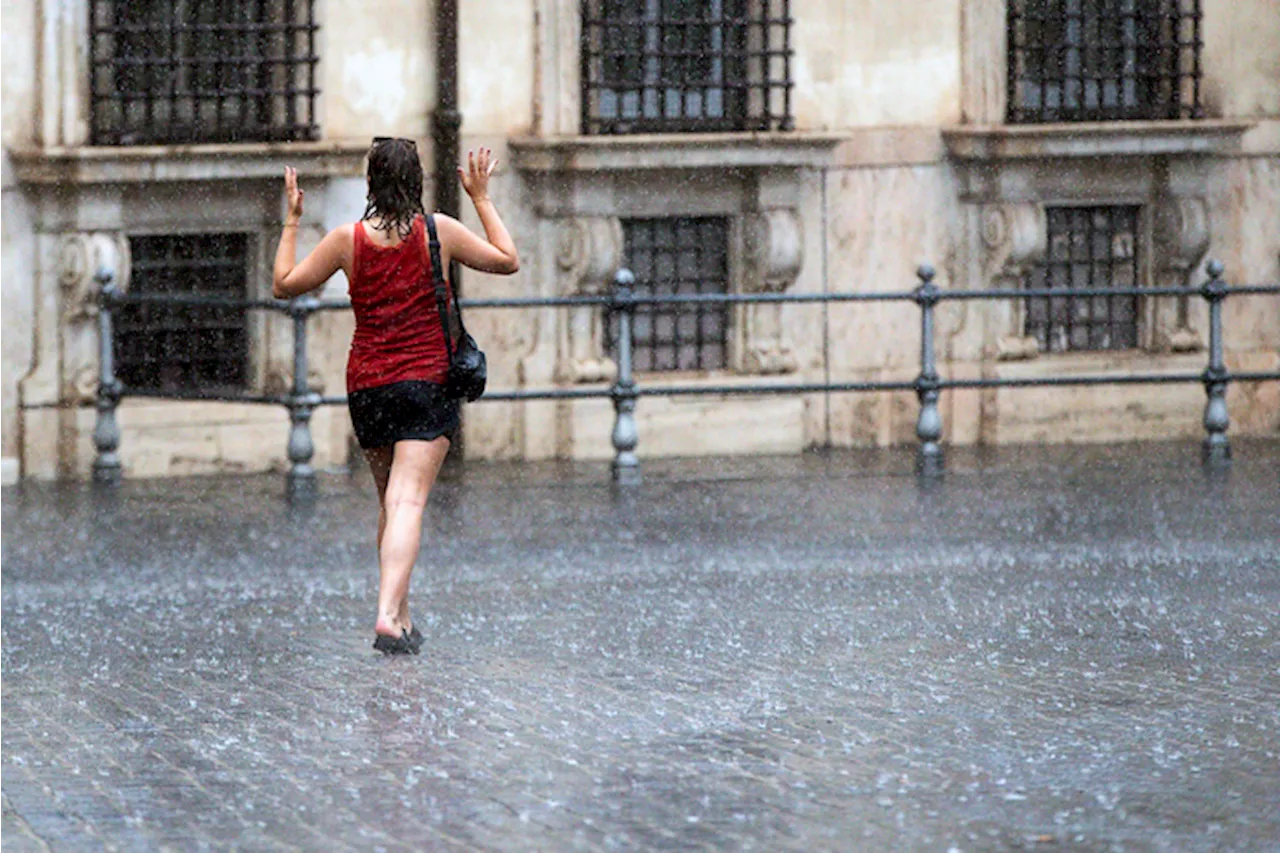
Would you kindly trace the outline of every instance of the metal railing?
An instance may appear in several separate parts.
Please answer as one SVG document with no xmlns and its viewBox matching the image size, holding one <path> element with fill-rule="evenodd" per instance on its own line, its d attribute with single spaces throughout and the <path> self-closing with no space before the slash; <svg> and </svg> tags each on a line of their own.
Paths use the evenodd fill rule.
<svg viewBox="0 0 1280 853">
<path fill-rule="evenodd" d="M 782 293 L 637 295 L 631 271 L 619 269 L 609 295 L 462 300 L 467 309 L 513 309 L 596 306 L 618 316 L 617 377 L 611 385 L 568 388 L 505 389 L 487 392 L 481 400 L 500 401 L 611 399 L 616 414 L 612 431 L 613 479 L 624 484 L 639 482 L 635 409 L 640 396 L 734 395 L 914 391 L 919 402 L 917 471 L 928 476 L 941 473 L 944 467 L 943 426 L 938 404 L 942 390 L 1010 387 L 1201 383 L 1205 389 L 1203 460 L 1214 465 L 1230 459 L 1226 394 L 1229 383 L 1280 380 L 1279 371 L 1229 373 L 1224 361 L 1222 305 L 1228 297 L 1280 293 L 1280 285 L 1228 286 L 1223 280 L 1224 267 L 1214 260 L 1207 265 L 1208 279 L 1199 287 L 1087 288 L 944 290 L 936 286 L 934 269 L 926 264 L 918 269 L 919 284 L 913 290 L 852 293 Z M 720 304 L 882 302 L 909 301 L 920 307 L 920 371 L 912 381 L 777 382 L 668 384 L 642 387 L 635 377 L 632 358 L 633 322 L 637 306 L 715 302 Z M 1202 372 L 951 379 L 939 376 L 935 351 L 935 310 L 944 301 L 1117 296 L 1199 296 L 1207 302 L 1209 318 L 1207 365 Z M 314 490 L 315 477 L 310 419 L 317 406 L 347 404 L 345 395 L 324 396 L 308 388 L 307 320 L 315 313 L 350 309 L 349 300 L 320 300 L 307 296 L 288 301 L 242 300 L 217 302 L 246 309 L 284 312 L 293 319 L 293 382 L 289 394 L 235 394 L 197 389 L 180 392 L 126 389 L 114 373 L 113 311 L 128 303 L 210 304 L 210 298 L 177 294 L 132 294 L 119 292 L 109 272 L 100 273 L 100 373 L 96 407 L 94 480 L 101 482 L 117 482 L 121 473 L 116 407 L 125 395 L 285 405 L 290 414 L 288 493 L 294 497 Z"/>
</svg>

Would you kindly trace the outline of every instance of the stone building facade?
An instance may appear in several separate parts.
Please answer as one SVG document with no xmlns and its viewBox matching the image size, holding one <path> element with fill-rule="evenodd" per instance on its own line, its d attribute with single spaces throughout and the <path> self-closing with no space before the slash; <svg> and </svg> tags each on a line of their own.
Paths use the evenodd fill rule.
<svg viewBox="0 0 1280 853">
<path fill-rule="evenodd" d="M 457 9 L 458 83 L 462 149 L 486 144 L 501 160 L 494 196 L 522 252 L 522 271 L 509 278 L 466 275 L 470 297 L 600 293 L 624 262 L 657 291 L 839 292 L 910 289 L 917 263 L 933 262 L 942 288 L 1199 283 L 1207 257 L 1223 261 L 1230 283 L 1280 282 L 1280 5 L 1272 0 L 706 0 L 471 0 Z M 96 342 L 94 269 L 111 262 L 125 288 L 269 295 L 284 164 L 297 166 L 308 198 L 300 249 L 364 210 L 363 155 L 373 134 L 415 137 L 430 175 L 440 37 L 435 0 L 192 2 L 188 0 L 23 0 L 5 5 L 3 24 L 3 477 L 82 478 L 91 466 Z M 126 398 L 120 409 L 125 476 L 264 469 L 284 464 L 287 414 L 276 406 L 163 399 L 165 388 L 230 387 L 252 394 L 280 391 L 290 375 L 291 331 L 286 317 L 260 313 L 137 311 L 123 322 L 121 360 L 160 397 Z M 640 318 L 638 356 L 644 384 L 913 379 L 918 367 L 918 308 L 907 302 L 698 307 Z M 946 303 L 939 310 L 939 371 L 957 377 L 1200 371 L 1206 323 L 1199 299 L 1146 297 Z M 643 398 L 637 411 L 641 455 L 797 452 L 809 446 L 885 445 L 913 441 L 916 399 L 908 393 Z M 1198 435 L 1202 388 L 1176 385 L 944 392 L 945 440 L 953 443 L 1117 440 Z M 468 325 L 489 353 L 493 388 L 569 386 L 611 379 L 610 330 L 594 310 L 474 311 Z M 486 458 L 605 458 L 613 413 L 607 400 L 473 404 L 465 417 L 467 455 Z M 1227 361 L 1232 370 L 1275 370 L 1280 361 L 1280 299 L 1260 297 L 1227 301 Z M 340 395 L 351 317 L 332 313 L 312 320 L 312 387 Z M 1274 382 L 1231 387 L 1232 434 L 1276 434 L 1280 427 L 1280 390 Z M 325 407 L 313 419 L 319 466 L 343 465 L 351 447 L 345 410 Z M 344 295 L 341 275 L 321 295 Z"/>
</svg>

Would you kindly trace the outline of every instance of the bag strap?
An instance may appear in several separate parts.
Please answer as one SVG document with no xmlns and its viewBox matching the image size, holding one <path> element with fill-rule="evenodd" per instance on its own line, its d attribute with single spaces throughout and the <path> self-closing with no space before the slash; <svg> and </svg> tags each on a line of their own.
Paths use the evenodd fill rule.
<svg viewBox="0 0 1280 853">
<path fill-rule="evenodd" d="M 449 360 L 453 360 L 453 341 L 450 328 L 448 303 L 449 299 L 444 277 L 440 251 L 440 246 L 433 214 L 425 217 L 429 241 L 430 261 L 433 279 L 433 287 Z M 461 327 L 461 315 L 459 310 L 459 324 Z"/>
</svg>

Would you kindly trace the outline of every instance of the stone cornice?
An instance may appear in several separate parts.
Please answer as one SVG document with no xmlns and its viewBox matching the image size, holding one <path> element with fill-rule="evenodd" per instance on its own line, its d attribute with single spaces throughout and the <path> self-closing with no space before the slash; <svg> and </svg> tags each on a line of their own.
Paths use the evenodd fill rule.
<svg viewBox="0 0 1280 853">
<path fill-rule="evenodd" d="M 530 172 L 557 172 L 668 169 L 789 167 L 821 167 L 830 163 L 833 150 L 849 137 L 847 133 L 727 133 L 723 134 L 643 134 L 619 136 L 519 137 L 510 139 L 515 168 Z"/>
<path fill-rule="evenodd" d="M 262 179 L 279 179 L 286 165 L 293 166 L 305 177 L 361 176 L 369 144 L 364 141 L 325 141 L 321 142 L 113 147 L 90 147 L 13 150 L 9 152 L 14 173 L 19 183 L 41 185 L 103 184 Z"/>
<path fill-rule="evenodd" d="M 1197 155 L 1224 156 L 1241 153 L 1243 135 L 1254 126 L 1255 122 L 1236 119 L 1220 120 L 1065 123 L 1033 125 L 955 126 L 942 129 L 943 140 L 951 156 L 959 161 L 985 161 L 1167 155 Z"/>
</svg>

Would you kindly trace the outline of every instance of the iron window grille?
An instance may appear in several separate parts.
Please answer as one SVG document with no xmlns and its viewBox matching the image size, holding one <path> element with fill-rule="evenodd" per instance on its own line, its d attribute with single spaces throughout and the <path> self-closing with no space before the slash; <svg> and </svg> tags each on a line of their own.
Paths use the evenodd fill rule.
<svg viewBox="0 0 1280 853">
<path fill-rule="evenodd" d="M 1010 123 L 1177 119 L 1200 118 L 1202 25 L 1201 0 L 1008 0 L 1008 99 L 1007 118 Z"/>
<path fill-rule="evenodd" d="M 729 229 L 728 219 L 679 217 L 623 220 L 625 263 L 635 275 L 637 295 L 727 293 L 729 289 L 728 255 Z M 644 372 L 675 371 L 707 371 L 725 369 L 728 360 L 729 312 L 726 304 L 678 304 L 637 306 L 633 324 L 633 369 Z M 616 318 L 608 325 L 607 346 L 611 352 L 616 352 L 617 327 Z"/>
<path fill-rule="evenodd" d="M 1135 206 L 1055 207 L 1047 209 L 1048 239 L 1046 259 L 1028 271 L 1023 280 L 1026 287 L 1036 289 L 1073 288 L 1134 288 L 1138 280 L 1138 228 L 1141 209 Z M 1139 346 L 1139 297 L 1128 295 L 1086 297 L 1027 297 L 1024 313 L 1024 335 L 1035 337 L 1042 352 L 1054 352 L 1134 349 Z"/>
<path fill-rule="evenodd" d="M 95 145 L 123 145 L 307 140 L 316 138 L 316 33 L 313 0 L 90 0 L 91 140 Z"/>
<path fill-rule="evenodd" d="M 126 387 L 162 391 L 196 388 L 217 390 L 244 389 L 248 373 L 248 319 L 245 307 L 149 303 L 122 305 L 117 316 L 116 344 L 117 374 Z M 222 233 L 218 234 L 133 236 L 129 240 L 131 259 L 130 292 L 150 294 L 187 294 L 245 300 L 248 277 L 248 234 Z"/>
<path fill-rule="evenodd" d="M 791 61 L 789 0 L 584 0 L 582 7 L 581 77 L 583 134 L 758 131 L 791 130 Z"/>
</svg>

